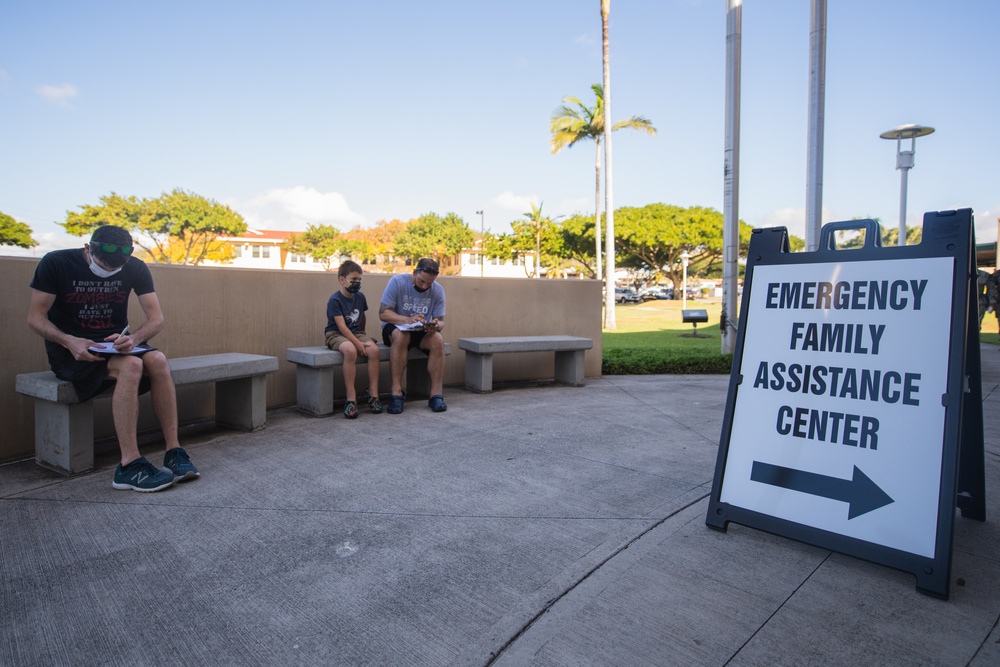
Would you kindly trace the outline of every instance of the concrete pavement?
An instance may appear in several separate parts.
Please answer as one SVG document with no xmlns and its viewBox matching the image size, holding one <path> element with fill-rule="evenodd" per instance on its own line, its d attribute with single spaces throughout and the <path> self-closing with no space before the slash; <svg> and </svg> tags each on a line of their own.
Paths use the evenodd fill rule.
<svg viewBox="0 0 1000 667">
<path fill-rule="evenodd" d="M 288 409 L 269 412 L 268 428 L 254 434 L 215 430 L 182 438 L 203 478 L 160 493 L 142 494 L 111 489 L 113 458 L 94 473 L 64 480 L 26 461 L 0 466 L 0 665 L 976 665 L 1000 665 L 1000 352 L 983 345 L 986 445 L 987 523 L 956 518 L 951 599 L 945 602 L 916 592 L 914 576 L 737 525 L 722 534 L 705 527 L 705 518 L 725 405 L 727 376 L 609 376 L 589 380 L 586 387 L 520 386 L 482 396 L 449 387 L 447 413 L 432 414 L 424 401 L 409 401 L 404 414 L 314 419 Z"/>
</svg>

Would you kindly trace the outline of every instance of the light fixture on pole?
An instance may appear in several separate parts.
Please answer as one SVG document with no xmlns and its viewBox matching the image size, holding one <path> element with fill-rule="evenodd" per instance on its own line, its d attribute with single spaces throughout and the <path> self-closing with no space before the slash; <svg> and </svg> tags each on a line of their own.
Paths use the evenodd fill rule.
<svg viewBox="0 0 1000 667">
<path fill-rule="evenodd" d="M 480 249 L 480 255 L 481 277 L 483 277 L 484 273 L 485 254 L 484 241 L 484 210 L 480 210 L 475 213 L 481 216 L 481 226 Z"/>
<path fill-rule="evenodd" d="M 682 310 L 686 310 L 687 286 L 687 268 L 691 257 L 686 249 L 680 256 L 682 264 L 683 277 L 682 286 Z"/>
<path fill-rule="evenodd" d="M 908 172 L 914 165 L 915 138 L 928 135 L 934 132 L 934 128 L 915 124 L 907 124 L 896 127 L 880 134 L 880 138 L 897 141 L 897 161 L 896 168 L 901 171 L 901 183 L 898 246 L 906 245 L 906 217 Z M 902 142 L 905 139 L 911 139 L 910 150 L 902 150 Z"/>
</svg>

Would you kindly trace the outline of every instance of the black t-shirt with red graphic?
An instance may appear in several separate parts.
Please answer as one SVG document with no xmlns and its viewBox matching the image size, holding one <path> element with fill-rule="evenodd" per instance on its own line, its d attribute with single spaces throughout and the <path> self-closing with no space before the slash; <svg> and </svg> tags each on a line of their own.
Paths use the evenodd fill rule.
<svg viewBox="0 0 1000 667">
<path fill-rule="evenodd" d="M 128 303 L 130 292 L 134 290 L 138 296 L 154 292 L 153 280 L 147 266 L 140 260 L 132 258 L 123 266 L 122 270 L 108 278 L 100 278 L 90 270 L 81 248 L 48 252 L 39 262 L 30 285 L 33 289 L 55 295 L 55 300 L 48 313 L 49 320 L 62 331 L 71 335 L 99 341 L 113 334 L 120 333 L 128 322 Z"/>
</svg>

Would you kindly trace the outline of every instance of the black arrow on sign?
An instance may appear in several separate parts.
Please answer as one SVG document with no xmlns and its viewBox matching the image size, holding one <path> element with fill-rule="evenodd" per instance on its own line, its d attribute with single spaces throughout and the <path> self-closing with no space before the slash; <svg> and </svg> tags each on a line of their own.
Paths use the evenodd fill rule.
<svg viewBox="0 0 1000 667">
<path fill-rule="evenodd" d="M 853 469 L 853 478 L 848 480 L 755 461 L 752 466 L 751 480 L 791 490 L 849 503 L 849 520 L 894 502 L 889 496 L 855 465 Z"/>
</svg>

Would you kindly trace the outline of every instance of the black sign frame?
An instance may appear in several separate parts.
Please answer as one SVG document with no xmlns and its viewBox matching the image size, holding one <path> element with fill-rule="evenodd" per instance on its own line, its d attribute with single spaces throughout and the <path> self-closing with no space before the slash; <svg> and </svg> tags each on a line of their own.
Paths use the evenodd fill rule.
<svg viewBox="0 0 1000 667">
<path fill-rule="evenodd" d="M 732 522 L 915 574 L 917 591 L 944 599 L 949 597 L 955 509 L 959 509 L 964 517 L 985 522 L 985 476 L 982 399 L 973 215 L 970 209 L 924 213 L 922 242 L 916 245 L 881 247 L 880 226 L 873 219 L 830 223 L 823 227 L 818 251 L 790 253 L 787 230 L 783 227 L 755 229 L 750 242 L 736 346 L 713 485 L 706 518 L 707 527 L 723 531 Z M 809 526 L 720 501 L 725 476 L 735 410 L 742 380 L 742 354 L 747 328 L 758 325 L 757 314 L 748 311 L 755 267 L 767 265 L 799 265 L 879 260 L 900 260 L 933 257 L 954 257 L 953 290 L 947 368 L 946 394 L 942 398 L 945 411 L 941 469 L 934 554 L 932 558 Z M 836 248 L 836 231 L 865 230 L 865 242 L 863 248 L 847 250 Z"/>
</svg>

